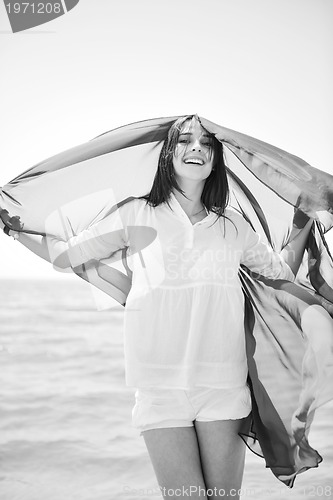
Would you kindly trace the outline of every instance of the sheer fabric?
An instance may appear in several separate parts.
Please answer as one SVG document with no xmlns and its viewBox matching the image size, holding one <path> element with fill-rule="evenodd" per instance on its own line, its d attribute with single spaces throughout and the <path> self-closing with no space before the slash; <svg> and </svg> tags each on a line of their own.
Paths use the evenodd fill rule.
<svg viewBox="0 0 333 500">
<path fill-rule="evenodd" d="M 238 270 L 241 264 L 263 276 L 294 281 L 294 275 L 282 258 L 269 247 L 261 242 L 261 238 L 238 212 L 230 208 L 226 209 L 225 218 L 218 219 L 212 211 L 202 220 L 193 225 L 173 193 L 168 204 L 164 203 L 155 208 L 147 205 L 145 199 L 135 199 L 90 228 L 69 239 L 70 257 L 75 265 L 109 256 L 111 250 L 115 252 L 127 247 L 127 264 L 133 274 L 132 285 L 126 303 L 124 333 L 125 346 L 126 380 L 127 385 L 140 388 L 151 387 L 190 389 L 196 387 L 211 387 L 233 389 L 246 386 L 247 368 L 243 315 L 244 301 Z M 154 240 L 151 244 L 142 248 L 142 234 L 130 231 L 131 227 L 142 228 L 151 228 Z M 116 232 L 120 219 L 125 230 Z M 109 242 L 110 234 L 118 236 Z"/>
<path fill-rule="evenodd" d="M 299 216 L 306 214 L 315 219 L 302 264 L 294 283 L 277 276 L 255 274 L 245 265 L 240 266 L 239 275 L 244 296 L 246 353 L 253 408 L 243 435 L 250 447 L 265 458 L 267 465 L 280 481 L 291 487 L 297 473 L 318 465 L 322 456 L 308 444 L 308 435 L 315 409 L 333 397 L 332 328 L 330 316 L 333 312 L 333 262 L 324 235 L 333 225 L 333 177 L 312 167 L 302 160 L 268 144 L 212 123 L 201 118 L 202 125 L 223 143 L 231 191 L 231 206 L 240 212 L 265 243 L 278 252 L 299 233 Z M 102 135 L 87 143 L 55 156 L 26 171 L 3 187 L 0 192 L 0 216 L 9 229 L 45 236 L 48 242 L 61 240 L 67 242 L 100 223 L 113 213 L 118 214 L 122 206 L 148 193 L 152 184 L 162 143 L 170 126 L 178 117 L 145 121 L 125 126 Z M 111 232 L 107 228 L 99 243 L 110 245 L 110 255 L 100 261 L 101 254 L 81 266 L 79 253 L 83 246 L 72 244 L 72 270 L 123 304 L 131 291 L 132 273 L 127 259 L 128 237 L 137 241 L 136 256 L 139 260 L 156 242 L 154 227 L 125 225 L 120 221 Z M 268 371 L 266 357 L 271 360 Z M 317 326 L 315 335 L 313 328 L 314 321 Z"/>
</svg>

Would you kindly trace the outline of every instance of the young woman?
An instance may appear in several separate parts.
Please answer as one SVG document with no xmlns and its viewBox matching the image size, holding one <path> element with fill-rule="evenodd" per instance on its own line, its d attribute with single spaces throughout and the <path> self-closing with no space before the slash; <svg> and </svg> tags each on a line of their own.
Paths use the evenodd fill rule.
<svg viewBox="0 0 333 500">
<path fill-rule="evenodd" d="M 33 236 L 19 234 L 20 241 L 35 252 L 63 268 L 76 267 L 91 260 L 102 259 L 126 248 L 128 265 L 132 273 L 132 285 L 126 301 L 124 329 L 125 339 L 126 384 L 136 388 L 133 424 L 143 435 L 164 498 L 215 499 L 229 496 L 238 499 L 244 468 L 245 444 L 238 434 L 251 410 L 251 396 L 247 381 L 248 372 L 244 330 L 244 299 L 239 273 L 241 265 L 262 277 L 293 281 L 301 261 L 306 239 L 312 223 L 311 218 L 295 240 L 283 251 L 283 258 L 264 244 L 245 219 L 235 210 L 228 206 L 229 192 L 222 144 L 202 126 L 197 116 L 186 116 L 174 122 L 163 145 L 152 189 L 148 195 L 121 205 L 119 211 L 65 242 L 43 239 L 42 243 Z M 151 228 L 148 232 L 139 228 Z"/>
</svg>

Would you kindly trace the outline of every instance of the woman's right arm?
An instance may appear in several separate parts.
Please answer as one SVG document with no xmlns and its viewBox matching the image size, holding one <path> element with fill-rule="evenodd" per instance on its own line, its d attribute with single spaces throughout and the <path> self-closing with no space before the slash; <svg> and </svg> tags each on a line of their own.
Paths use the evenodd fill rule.
<svg viewBox="0 0 333 500">
<path fill-rule="evenodd" d="M 10 231 L 8 235 L 13 236 L 17 235 L 16 238 L 18 241 L 34 253 L 48 262 L 52 262 L 49 251 L 48 245 L 45 237 L 37 235 L 32 235 L 20 232 L 18 233 L 14 231 Z M 60 244 L 65 242 L 58 241 Z"/>
<path fill-rule="evenodd" d="M 51 263 L 53 262 L 52 258 L 50 254 L 50 249 L 53 248 L 53 256 L 62 254 L 62 256 L 59 267 L 64 267 L 62 268 L 70 267 L 70 262 L 68 256 L 66 252 L 67 246 L 66 242 L 59 240 L 55 238 L 50 238 L 44 237 L 40 235 L 34 235 L 16 231 L 14 230 L 7 230 L 6 234 L 13 237 L 30 250 L 37 255 L 47 261 Z M 0 217 L 0 230 L 4 230 L 5 226 L 6 227 Z"/>
<path fill-rule="evenodd" d="M 15 237 L 25 246 L 40 257 L 52 263 L 57 267 L 64 269 L 71 267 L 76 267 L 91 260 L 100 260 L 110 257 L 119 250 L 127 245 L 127 234 L 125 230 L 122 226 L 120 218 L 112 217 L 112 222 L 109 216 L 89 228 L 72 237 L 65 241 L 52 237 L 44 237 L 10 230 L 8 234 Z M 4 229 L 4 225 L 0 218 L 0 228 Z"/>
<path fill-rule="evenodd" d="M 50 238 L 44 237 L 40 235 L 35 235 L 19 232 L 13 230 L 9 230 L 7 234 L 13 237 L 17 240 L 27 248 L 40 257 L 47 261 L 51 263 L 53 262 L 50 253 L 50 247 L 54 248 L 53 249 L 53 255 L 58 255 L 63 254 L 60 264 L 62 264 L 63 268 L 70 267 L 69 259 L 66 253 L 65 254 L 67 247 L 66 242 L 52 238 L 52 244 Z M 0 218 L 0 228 L 2 231 L 5 226 Z"/>
</svg>

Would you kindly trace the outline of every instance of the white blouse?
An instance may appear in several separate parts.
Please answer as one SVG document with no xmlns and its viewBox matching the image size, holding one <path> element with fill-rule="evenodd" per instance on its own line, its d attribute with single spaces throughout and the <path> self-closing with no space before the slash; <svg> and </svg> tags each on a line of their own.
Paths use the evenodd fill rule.
<svg viewBox="0 0 333 500">
<path fill-rule="evenodd" d="M 212 211 L 200 222 L 192 224 L 173 193 L 168 204 L 164 203 L 154 208 L 146 204 L 145 200 L 134 200 L 124 205 L 115 213 L 69 240 L 71 261 L 74 266 L 92 259 L 104 259 L 124 247 L 128 247 L 128 264 L 133 273 L 132 286 L 126 302 L 124 321 L 124 341 L 126 385 L 136 387 L 158 387 L 187 389 L 196 387 L 235 388 L 245 386 L 248 371 L 245 347 L 244 322 L 244 299 L 238 272 L 241 264 L 265 277 L 294 280 L 292 271 L 279 255 L 261 241 L 260 237 L 239 213 L 230 207 L 226 209 L 225 218 L 218 218 Z"/>
</svg>

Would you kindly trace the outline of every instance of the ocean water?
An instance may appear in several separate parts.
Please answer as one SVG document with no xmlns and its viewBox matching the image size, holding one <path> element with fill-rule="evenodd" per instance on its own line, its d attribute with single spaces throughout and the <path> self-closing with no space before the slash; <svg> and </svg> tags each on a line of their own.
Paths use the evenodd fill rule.
<svg viewBox="0 0 333 500">
<path fill-rule="evenodd" d="M 122 335 L 121 329 L 123 312 L 120 306 L 113 310 L 97 311 L 89 285 L 76 278 L 72 281 L 16 280 L 1 280 L 0 288 L 0 500 L 110 500 L 122 498 L 129 500 L 162 499 L 143 439 L 131 425 L 131 412 L 134 402 L 134 389 L 125 386 Z M 329 403 L 318 410 L 310 435 L 310 442 L 325 459 L 319 467 L 299 476 L 293 489 L 289 489 L 277 480 L 265 466 L 263 460 L 248 450 L 241 498 L 247 500 L 292 498 L 297 500 L 333 498 L 333 404 Z"/>
</svg>

